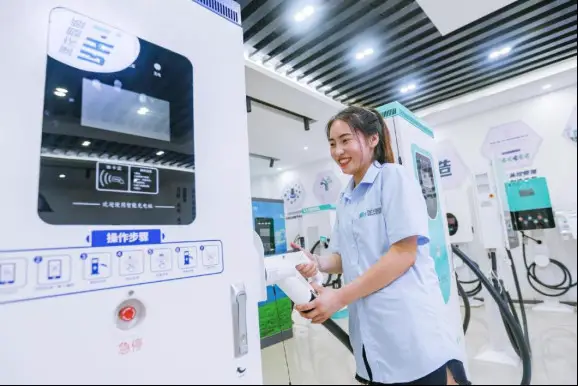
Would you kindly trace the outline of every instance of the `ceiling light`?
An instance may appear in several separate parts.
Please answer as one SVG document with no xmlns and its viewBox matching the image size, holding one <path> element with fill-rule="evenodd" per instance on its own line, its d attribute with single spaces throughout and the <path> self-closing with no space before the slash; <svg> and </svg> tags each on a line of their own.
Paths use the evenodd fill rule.
<svg viewBox="0 0 578 386">
<path fill-rule="evenodd" d="M 543 90 L 547 90 L 553 87 L 552 86 L 551 84 L 547 84 L 542 87 Z"/>
<path fill-rule="evenodd" d="M 305 145 L 304 150 L 308 150 L 308 146 L 306 146 Z"/>
<path fill-rule="evenodd" d="M 304 21 L 305 20 L 313 15 L 316 9 L 312 6 L 307 6 L 300 11 L 301 12 L 296 13 L 294 17 L 295 21 L 300 22 Z"/>
<path fill-rule="evenodd" d="M 82 146 L 85 147 L 87 147 L 91 145 L 91 142 L 89 141 L 84 141 L 83 143 L 82 141 Z"/>
<path fill-rule="evenodd" d="M 374 49 L 372 48 L 366 48 L 365 50 L 361 51 L 356 54 L 356 59 L 361 60 L 365 58 L 374 54 Z"/>
<path fill-rule="evenodd" d="M 64 92 L 58 91 L 54 91 L 54 95 L 55 95 L 59 97 L 65 97 L 67 94 Z"/>
<path fill-rule="evenodd" d="M 401 93 L 405 94 L 411 91 L 414 91 L 417 87 L 414 83 L 407 85 L 403 87 L 400 89 Z"/>
<path fill-rule="evenodd" d="M 66 176 L 65 174 L 61 174 L 60 173 L 59 178 L 63 179 L 67 177 Z"/>
<path fill-rule="evenodd" d="M 278 166 L 277 171 L 282 171 L 283 170 L 280 166 L 279 168 Z"/>
<path fill-rule="evenodd" d="M 137 111 L 138 114 L 141 115 L 145 115 L 149 112 L 151 111 L 146 107 L 140 107 Z"/>
<path fill-rule="evenodd" d="M 59 87 L 54 90 L 57 92 L 58 92 L 66 94 L 68 93 L 68 90 L 64 88 Z"/>
<path fill-rule="evenodd" d="M 314 7 L 309 5 L 310 6 L 306 6 L 302 11 L 303 14 L 308 17 L 313 15 L 313 14 L 315 11 Z"/>
<path fill-rule="evenodd" d="M 157 156 L 161 156 L 165 154 L 165 152 L 161 150 L 156 153 Z"/>
<path fill-rule="evenodd" d="M 489 58 L 492 59 L 496 59 L 509 54 L 512 50 L 512 48 L 508 46 L 507 46 L 497 50 L 493 51 L 489 54 Z"/>
</svg>

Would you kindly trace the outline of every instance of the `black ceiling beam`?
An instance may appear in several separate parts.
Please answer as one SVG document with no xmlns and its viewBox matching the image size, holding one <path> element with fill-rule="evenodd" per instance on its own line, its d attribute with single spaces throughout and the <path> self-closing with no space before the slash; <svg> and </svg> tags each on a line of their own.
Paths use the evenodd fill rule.
<svg viewBox="0 0 578 386">
<path fill-rule="evenodd" d="M 389 78 L 401 79 L 399 72 L 408 72 L 412 65 L 417 65 L 423 68 L 428 64 L 436 64 L 445 56 L 453 56 L 452 61 L 458 60 L 469 50 L 478 50 L 483 46 L 489 47 L 505 37 L 506 32 L 515 32 L 522 21 L 522 16 L 514 11 L 502 14 L 501 23 L 497 25 L 497 21 L 493 19 L 488 20 L 481 24 L 457 32 L 440 40 L 435 44 L 423 44 L 419 42 L 411 44 L 400 50 L 394 52 L 382 59 L 392 64 L 379 66 L 374 72 L 359 74 L 354 73 L 343 74 L 327 82 L 336 81 L 335 88 L 343 88 L 343 93 L 350 94 L 354 91 L 358 97 L 360 92 L 374 88 L 376 78 L 386 74 Z M 537 2 L 531 8 L 524 8 L 523 13 L 528 11 L 539 19 L 544 17 L 548 10 L 542 6 L 540 0 L 530 0 L 526 2 L 520 2 L 521 6 L 527 6 Z M 381 84 L 386 79 L 378 78 Z"/>
<path fill-rule="evenodd" d="M 439 38 L 439 33 L 435 27 L 426 19 L 422 19 L 418 15 L 418 18 L 409 19 L 397 28 L 392 28 L 389 34 L 385 35 L 383 41 L 387 42 L 392 41 L 396 45 L 388 46 L 382 51 L 377 53 L 377 57 L 370 58 L 368 63 L 362 62 L 356 62 L 351 59 L 351 52 L 349 48 L 343 49 L 319 64 L 305 72 L 305 75 L 312 75 L 311 82 L 317 81 L 329 85 L 335 82 L 344 73 L 359 73 L 362 71 L 368 71 L 372 68 L 373 61 L 380 58 L 381 55 L 386 56 L 391 52 L 407 47 L 412 42 L 418 41 L 423 44 L 428 44 Z"/>
<path fill-rule="evenodd" d="M 490 50 L 501 45 L 516 39 L 520 39 L 530 34 L 536 34 L 540 33 L 540 29 L 547 29 L 551 27 L 551 24 L 565 19 L 569 16 L 561 16 L 538 13 L 531 18 L 531 22 L 520 29 L 519 22 L 515 23 L 513 21 L 492 30 L 488 33 L 478 36 L 473 39 L 454 46 L 446 50 L 440 51 L 436 54 L 430 55 L 422 59 L 419 63 L 420 67 L 425 69 L 429 65 L 439 68 L 446 66 L 456 61 L 461 60 L 470 56 L 483 53 L 488 54 Z M 392 80 L 402 81 L 404 76 L 413 75 L 413 72 L 408 72 L 407 65 L 413 60 L 419 60 L 418 58 L 408 57 L 407 60 L 396 61 L 395 68 L 388 67 L 387 71 L 383 70 L 378 70 L 371 79 L 363 83 L 363 86 L 359 88 L 345 89 L 343 92 L 348 94 L 350 98 L 363 99 L 369 94 L 375 92 L 375 86 L 380 83 L 387 83 Z M 575 15 L 569 11 L 567 15 Z"/>
<path fill-rule="evenodd" d="M 408 13 L 416 12 L 426 18 L 414 0 L 396 0 L 394 1 L 383 2 L 380 6 L 374 9 L 370 8 L 360 10 L 358 15 L 344 24 L 331 22 L 333 29 L 323 36 L 318 36 L 306 46 L 286 57 L 283 62 L 304 72 L 308 71 L 313 67 L 326 60 L 333 52 L 341 50 L 349 50 L 345 55 L 350 58 L 353 51 L 358 45 L 365 44 L 368 38 L 374 41 L 376 36 L 380 37 L 379 41 L 383 41 L 380 34 L 385 32 L 391 22 L 396 20 L 396 16 L 402 16 Z"/>
<path fill-rule="evenodd" d="M 446 47 L 453 50 L 455 45 L 476 35 L 474 29 L 492 28 L 496 26 L 495 14 L 492 19 L 479 21 L 475 26 L 462 29 L 443 37 L 436 33 L 427 34 L 427 30 L 421 29 L 422 34 L 415 35 L 416 31 L 410 39 L 404 38 L 392 42 L 385 55 L 377 58 L 371 63 L 363 68 L 363 73 L 357 66 L 349 66 L 338 72 L 334 73 L 333 77 L 325 78 L 325 74 L 321 72 L 323 82 L 330 85 L 335 89 L 342 89 L 342 93 L 348 94 L 351 89 L 369 80 L 373 71 L 382 68 L 390 68 L 399 62 L 403 62 L 405 68 L 412 68 L 420 64 L 421 59 Z M 508 22 L 508 17 L 516 16 L 520 10 L 505 9 L 499 16 L 502 23 Z M 534 6 L 538 8 L 540 0 L 531 0 L 523 3 L 524 7 Z M 340 55 L 336 55 L 330 60 L 338 60 Z M 430 23 L 430 27 L 437 31 L 434 25 Z"/>
<path fill-rule="evenodd" d="M 276 7 L 284 0 L 255 0 L 248 4 L 242 11 L 242 25 L 244 32 L 249 30 L 258 23 L 259 23 Z"/>
<path fill-rule="evenodd" d="M 546 36 L 536 36 L 518 45 L 515 51 L 506 58 L 501 59 L 493 63 L 488 60 L 486 52 L 481 52 L 476 55 L 472 55 L 466 60 L 454 62 L 448 61 L 447 63 L 441 62 L 438 66 L 420 74 L 421 79 L 419 92 L 421 93 L 435 86 L 443 87 L 447 87 L 449 81 L 456 79 L 461 79 L 462 74 L 468 75 L 472 75 L 477 71 L 484 70 L 488 70 L 496 66 L 501 66 L 522 60 L 529 56 L 533 56 L 540 53 L 544 47 L 551 43 L 560 43 L 562 40 L 569 41 L 576 38 L 576 22 L 568 22 L 557 28 L 553 28 L 560 24 L 551 25 L 553 32 L 546 29 L 539 30 L 539 32 L 543 32 Z M 355 100 L 372 104 L 377 99 L 390 98 L 399 95 L 399 89 L 395 84 L 387 89 L 379 89 Z"/>
<path fill-rule="evenodd" d="M 293 67 L 293 71 L 300 70 L 298 71 L 305 72 L 328 58 L 334 50 L 349 51 L 344 54 L 350 58 L 356 45 L 362 44 L 367 38 L 371 38 L 387 28 L 388 24 L 394 19 L 394 15 L 402 15 L 408 12 L 416 11 L 419 12 L 419 6 L 412 0 L 394 1 L 385 1 L 379 7 L 372 9 L 361 9 L 358 16 L 348 21 L 345 25 L 330 23 L 334 27 L 323 36 L 319 36 L 313 41 L 299 50 L 284 58 L 284 63 Z"/>
<path fill-rule="evenodd" d="M 332 23 L 323 23 L 316 27 L 314 33 L 304 34 L 297 33 L 297 31 L 292 32 L 290 31 L 277 37 L 272 41 L 265 45 L 259 44 L 260 50 L 268 55 L 272 59 L 283 61 L 292 51 L 290 50 L 296 50 L 321 36 L 325 33 L 332 27 Z M 338 6 L 343 4 L 339 1 L 325 3 L 327 7 L 325 17 L 329 18 L 335 22 L 339 20 L 345 22 L 351 15 L 355 8 L 367 6 L 367 0 L 357 1 L 359 0 L 345 0 L 346 7 L 343 9 Z"/>
<path fill-rule="evenodd" d="M 524 68 L 532 67 L 537 63 L 543 61 L 548 61 L 553 57 L 564 57 L 576 51 L 577 44 L 575 40 L 572 44 L 564 44 L 554 49 L 550 52 L 539 55 L 531 56 L 526 60 L 513 63 L 506 67 L 497 68 L 470 75 L 446 84 L 442 87 L 438 87 L 434 90 L 426 95 L 418 97 L 412 97 L 410 100 L 411 103 L 418 103 L 435 98 L 436 96 L 450 94 L 451 92 L 495 77 L 499 77 L 504 80 L 516 75 L 526 72 Z M 368 105 L 378 102 L 380 99 L 368 102 Z M 401 98 L 399 102 L 404 103 L 404 98 Z"/>
<path fill-rule="evenodd" d="M 265 40 L 273 40 L 275 36 L 285 33 L 287 30 L 286 17 L 284 10 L 287 9 L 286 5 L 279 2 L 276 7 L 268 15 L 268 19 L 264 19 L 262 20 L 251 28 L 245 29 L 244 36 L 244 43 L 255 48 L 258 43 Z"/>
<path fill-rule="evenodd" d="M 577 49 L 564 54 L 558 55 L 545 60 L 539 61 L 528 67 L 522 68 L 517 71 L 497 76 L 489 77 L 483 82 L 479 82 L 454 92 L 443 95 L 439 97 L 426 100 L 421 103 L 408 102 L 404 105 L 409 109 L 414 111 L 465 95 L 488 87 L 513 77 L 521 75 L 571 58 L 576 57 Z"/>
</svg>

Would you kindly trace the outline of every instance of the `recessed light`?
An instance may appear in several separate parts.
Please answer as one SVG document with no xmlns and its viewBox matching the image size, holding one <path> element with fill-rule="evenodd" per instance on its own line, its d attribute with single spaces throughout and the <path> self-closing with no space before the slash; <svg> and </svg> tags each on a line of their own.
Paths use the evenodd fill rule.
<svg viewBox="0 0 578 386">
<path fill-rule="evenodd" d="M 512 50 L 512 48 L 508 46 L 507 46 L 500 49 L 493 51 L 489 54 L 489 58 L 493 60 L 494 59 L 500 58 L 500 57 L 508 55 Z"/>
<path fill-rule="evenodd" d="M 66 97 L 67 93 L 60 91 L 54 91 L 54 95 L 58 96 L 59 97 Z"/>
<path fill-rule="evenodd" d="M 306 146 L 305 145 L 304 150 L 308 150 L 308 146 Z"/>
<path fill-rule="evenodd" d="M 405 94 L 411 91 L 417 90 L 415 89 L 417 88 L 416 84 L 412 84 L 414 83 L 404 86 L 400 89 L 401 93 Z"/>
<path fill-rule="evenodd" d="M 315 12 L 315 8 L 310 5 L 305 7 L 302 10 L 295 14 L 294 18 L 296 22 L 301 22 L 312 16 Z"/>
<path fill-rule="evenodd" d="M 60 173 L 59 178 L 62 179 L 66 178 L 66 175 L 65 174 L 61 174 Z"/>
<path fill-rule="evenodd" d="M 161 156 L 165 154 L 165 152 L 161 150 L 156 153 L 157 156 Z"/>
<path fill-rule="evenodd" d="M 374 54 L 374 49 L 372 48 L 367 48 L 362 51 L 361 51 L 356 54 L 356 58 L 357 60 L 361 60 L 365 58 Z"/>
<path fill-rule="evenodd" d="M 137 111 L 138 114 L 141 115 L 145 115 L 151 111 L 146 107 L 140 107 Z"/>
<path fill-rule="evenodd" d="M 543 90 L 547 90 L 553 87 L 552 86 L 551 84 L 547 84 L 542 87 Z"/>
<path fill-rule="evenodd" d="M 85 141 L 81 143 L 83 144 L 82 145 L 83 147 L 87 147 L 91 145 L 91 141 Z"/>
<path fill-rule="evenodd" d="M 282 171 L 283 170 L 280 166 L 279 168 L 278 166 L 277 171 Z"/>
<path fill-rule="evenodd" d="M 58 87 L 54 89 L 56 90 L 55 91 L 66 94 L 67 92 L 68 94 L 68 90 L 66 88 Z"/>
</svg>

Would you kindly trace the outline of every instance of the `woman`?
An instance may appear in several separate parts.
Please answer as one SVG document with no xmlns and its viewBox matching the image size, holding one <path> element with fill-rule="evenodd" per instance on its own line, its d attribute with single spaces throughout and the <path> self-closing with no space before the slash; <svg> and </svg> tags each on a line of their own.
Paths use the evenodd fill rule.
<svg viewBox="0 0 578 386">
<path fill-rule="evenodd" d="M 388 130 L 381 115 L 375 111 L 357 107 L 349 107 L 338 114 L 326 126 L 332 157 L 344 173 L 353 176 L 337 204 L 337 219 L 330 245 L 333 255 L 320 257 L 309 255 L 311 262 L 297 267 L 303 276 L 310 278 L 320 271 L 334 274 L 343 273 L 346 285 L 338 290 L 316 287 L 319 294 L 317 299 L 307 304 L 296 306 L 299 312 L 314 323 L 322 323 L 343 307 L 348 306 L 350 318 L 350 337 L 357 365 L 357 380 L 363 383 L 380 384 L 436 385 L 455 384 L 454 378 L 466 383 L 464 367 L 459 361 L 461 350 L 448 328 L 443 315 L 443 301 L 433 259 L 429 256 L 428 219 L 426 204 L 419 183 L 403 167 L 395 163 Z"/>
</svg>

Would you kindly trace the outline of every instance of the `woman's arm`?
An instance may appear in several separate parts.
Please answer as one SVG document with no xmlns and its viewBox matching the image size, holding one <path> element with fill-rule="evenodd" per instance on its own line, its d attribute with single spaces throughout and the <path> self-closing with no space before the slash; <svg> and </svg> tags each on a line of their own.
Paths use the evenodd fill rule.
<svg viewBox="0 0 578 386">
<path fill-rule="evenodd" d="M 359 299 L 367 296 L 389 285 L 400 277 L 410 269 L 416 261 L 417 249 L 417 242 L 418 236 L 406 238 L 392 245 L 386 254 L 380 258 L 378 262 L 372 266 L 362 275 L 350 283 L 339 290 L 341 299 L 344 304 L 348 305 Z"/>
<path fill-rule="evenodd" d="M 337 254 L 338 253 L 334 253 L 326 256 L 316 256 L 320 272 L 331 274 L 342 274 L 343 272 L 341 255 Z"/>
</svg>

